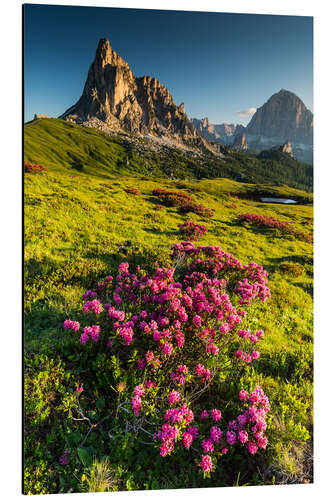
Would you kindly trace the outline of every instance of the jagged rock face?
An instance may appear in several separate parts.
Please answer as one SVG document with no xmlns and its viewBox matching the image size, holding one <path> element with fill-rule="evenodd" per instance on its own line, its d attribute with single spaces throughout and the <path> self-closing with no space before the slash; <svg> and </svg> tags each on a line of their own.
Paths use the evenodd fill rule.
<svg viewBox="0 0 333 500">
<path fill-rule="evenodd" d="M 248 145 L 245 134 L 243 133 L 244 134 L 240 134 L 236 135 L 232 148 L 239 151 L 244 151 L 248 150 Z"/>
<path fill-rule="evenodd" d="M 280 151 L 284 153 L 286 153 L 293 157 L 293 152 L 292 145 L 290 141 L 286 141 L 280 148 Z"/>
<path fill-rule="evenodd" d="M 34 114 L 34 120 L 42 119 L 45 118 L 49 118 L 48 116 L 42 113 L 40 114 Z"/>
<path fill-rule="evenodd" d="M 276 142 L 282 142 L 289 140 L 295 145 L 300 144 L 313 145 L 313 114 L 295 94 L 283 89 L 275 94 L 261 107 L 257 109 L 246 129 L 247 136 L 253 136 L 262 137 L 267 139 L 271 138 Z"/>
<path fill-rule="evenodd" d="M 224 123 L 220 124 L 211 124 L 207 117 L 200 120 L 194 118 L 191 120 L 200 135 L 211 141 L 215 141 L 219 142 L 223 145 L 232 145 L 237 134 L 241 133 L 246 129 L 241 125 L 237 125 Z"/>
<path fill-rule="evenodd" d="M 82 95 L 78 102 L 59 117 L 79 123 L 86 122 L 94 118 L 103 122 L 112 129 L 122 128 L 132 133 L 176 136 L 181 140 L 200 145 L 204 142 L 187 116 L 184 110 L 184 103 L 177 107 L 167 88 L 154 78 L 149 76 L 139 78 L 135 77 L 129 66 L 111 47 L 108 39 L 101 39 L 98 45 L 95 58 L 89 70 L 87 78 Z"/>
</svg>

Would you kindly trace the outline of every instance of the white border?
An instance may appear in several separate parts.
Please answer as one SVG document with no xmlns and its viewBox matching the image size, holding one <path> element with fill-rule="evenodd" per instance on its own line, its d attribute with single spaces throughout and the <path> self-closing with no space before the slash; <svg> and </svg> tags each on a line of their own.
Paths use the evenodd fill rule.
<svg viewBox="0 0 333 500">
<path fill-rule="evenodd" d="M 315 16 L 315 173 L 315 363 L 315 485 L 277 486 L 199 490 L 167 490 L 155 492 L 124 492 L 112 494 L 117 499 L 161 498 L 202 498 L 208 495 L 214 499 L 226 494 L 229 499 L 246 497 L 261 499 L 268 495 L 273 499 L 282 497 L 327 498 L 331 490 L 332 438 L 331 411 L 328 404 L 332 401 L 331 373 L 329 369 L 332 364 L 332 293 L 330 283 L 332 279 L 332 241 L 333 227 L 330 215 L 333 211 L 331 202 L 332 176 L 332 82 L 330 71 L 332 66 L 332 7 L 324 0 L 295 0 L 272 2 L 253 0 L 238 0 L 235 5 L 225 1 L 172 0 L 92 1 L 39 1 L 29 3 L 68 5 L 142 8 L 266 14 L 301 15 Z M 21 2 L 12 0 L 1 4 L 1 44 L 1 118 L 0 122 L 2 143 L 1 168 L 1 269 L 2 341 L 2 390 L 1 394 L 2 446 L 0 471 L 2 475 L 1 490 L 4 499 L 20 498 L 21 480 L 21 315 L 20 307 L 21 279 L 21 108 Z M 73 493 L 69 498 L 98 498 L 89 494 L 83 497 Z M 64 495 L 51 495 L 47 497 L 61 499 Z"/>
</svg>

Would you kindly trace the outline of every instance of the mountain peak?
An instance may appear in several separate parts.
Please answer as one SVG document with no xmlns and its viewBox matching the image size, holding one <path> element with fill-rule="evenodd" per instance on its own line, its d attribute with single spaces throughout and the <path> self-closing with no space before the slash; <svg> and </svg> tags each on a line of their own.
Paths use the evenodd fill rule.
<svg viewBox="0 0 333 500">
<path fill-rule="evenodd" d="M 111 45 L 108 39 L 102 37 L 99 41 L 96 52 L 95 60 L 94 62 L 101 65 L 103 67 L 107 65 L 116 66 L 123 66 L 129 68 L 128 64 L 120 57 L 116 51 L 112 49 Z"/>
<path fill-rule="evenodd" d="M 102 37 L 98 44 L 95 58 L 90 67 L 82 95 L 76 104 L 68 109 L 60 118 L 79 123 L 87 123 L 91 126 L 100 126 L 104 129 L 113 130 L 123 129 L 132 133 L 151 134 L 170 137 L 183 142 L 200 145 L 207 143 L 200 137 L 195 128 L 185 113 L 184 105 L 177 106 L 174 101 L 168 89 L 155 78 L 147 75 L 139 78 L 133 74 L 128 64 L 112 48 L 108 39 Z"/>
<path fill-rule="evenodd" d="M 246 129 L 246 135 L 270 138 L 277 143 L 284 143 L 287 139 L 291 140 L 293 146 L 300 144 L 307 144 L 312 145 L 313 139 L 313 115 L 311 111 L 307 109 L 302 100 L 295 94 L 285 89 L 281 89 L 280 91 L 272 95 L 263 106 L 257 109 Z"/>
</svg>

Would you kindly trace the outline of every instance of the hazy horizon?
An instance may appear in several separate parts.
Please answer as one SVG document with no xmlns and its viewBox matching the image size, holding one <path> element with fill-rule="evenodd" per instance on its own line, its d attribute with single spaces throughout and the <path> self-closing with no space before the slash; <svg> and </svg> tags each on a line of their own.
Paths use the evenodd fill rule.
<svg viewBox="0 0 333 500">
<path fill-rule="evenodd" d="M 283 88 L 294 93 L 303 101 L 307 108 L 313 111 L 313 17 L 257 15 L 253 14 L 235 14 L 94 7 L 54 6 L 28 4 L 24 6 L 25 112 L 25 121 L 30 121 L 36 113 L 43 113 L 51 117 L 59 116 L 79 99 L 100 38 L 108 38 L 112 47 L 127 62 L 136 76 L 151 75 L 167 86 L 177 105 L 184 101 L 187 116 L 199 119 L 207 117 L 212 124 L 229 123 L 248 124 L 255 109 L 261 106 L 274 94 Z"/>
</svg>

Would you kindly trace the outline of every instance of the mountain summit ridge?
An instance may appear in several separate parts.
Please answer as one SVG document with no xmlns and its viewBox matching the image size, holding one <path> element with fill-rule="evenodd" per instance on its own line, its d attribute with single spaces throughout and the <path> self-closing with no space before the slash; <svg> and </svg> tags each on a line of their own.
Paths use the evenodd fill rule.
<svg viewBox="0 0 333 500">
<path fill-rule="evenodd" d="M 205 145 L 206 141 L 201 137 L 185 113 L 184 104 L 176 105 L 168 89 L 155 78 L 147 75 L 140 77 L 135 76 L 127 62 L 112 49 L 109 40 L 103 38 L 98 43 L 95 58 L 89 69 L 88 74 L 81 97 L 76 103 L 65 111 L 60 117 L 78 124 L 96 119 L 103 123 L 112 130 L 123 129 L 131 133 L 140 134 L 149 134 L 176 138 L 179 141 L 196 145 Z"/>
</svg>

